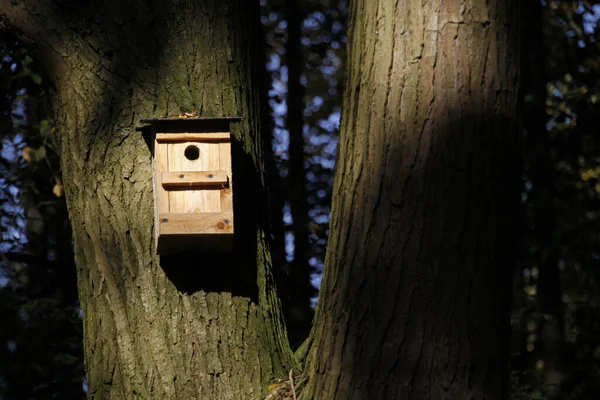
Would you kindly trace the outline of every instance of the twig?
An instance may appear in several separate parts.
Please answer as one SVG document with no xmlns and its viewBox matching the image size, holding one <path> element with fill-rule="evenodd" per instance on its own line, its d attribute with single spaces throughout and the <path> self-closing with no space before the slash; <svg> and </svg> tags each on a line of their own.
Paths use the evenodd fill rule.
<svg viewBox="0 0 600 400">
<path fill-rule="evenodd" d="M 293 373 L 293 369 L 290 369 L 289 376 L 290 384 L 294 400 L 297 400 L 297 398 L 294 385 Z"/>
</svg>

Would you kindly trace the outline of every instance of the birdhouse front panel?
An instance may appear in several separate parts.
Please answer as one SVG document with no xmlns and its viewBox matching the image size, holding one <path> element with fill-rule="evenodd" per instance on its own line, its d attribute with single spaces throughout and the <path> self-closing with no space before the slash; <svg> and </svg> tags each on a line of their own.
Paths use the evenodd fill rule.
<svg viewBox="0 0 600 400">
<path fill-rule="evenodd" d="M 161 122 L 154 124 L 154 152 L 153 173 L 155 200 L 155 231 L 157 254 L 163 254 L 193 250 L 230 251 L 234 234 L 231 136 L 228 130 L 230 119 L 208 119 L 176 120 L 155 119 L 141 122 Z"/>
<path fill-rule="evenodd" d="M 221 212 L 221 202 L 220 189 L 226 187 L 229 174 L 224 170 L 220 171 L 220 143 L 207 143 L 199 141 L 179 143 L 167 143 L 168 172 L 162 172 L 163 187 L 168 191 L 169 213 L 198 213 Z"/>
</svg>

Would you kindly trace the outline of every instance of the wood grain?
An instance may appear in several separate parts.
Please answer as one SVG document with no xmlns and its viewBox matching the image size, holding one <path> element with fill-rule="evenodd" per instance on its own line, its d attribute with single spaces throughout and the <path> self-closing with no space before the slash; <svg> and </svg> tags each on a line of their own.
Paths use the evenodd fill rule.
<svg viewBox="0 0 600 400">
<path fill-rule="evenodd" d="M 200 171 L 210 171 L 214 170 L 216 171 L 221 170 L 219 163 L 219 148 L 220 144 L 216 143 L 196 143 L 197 146 L 200 152 L 199 163 Z M 221 212 L 221 204 L 219 191 L 213 190 L 200 190 L 200 195 L 201 197 L 199 211 L 204 213 Z"/>
<path fill-rule="evenodd" d="M 180 234 L 184 235 L 189 234 L 233 234 L 234 230 L 233 217 L 233 213 L 204 213 L 200 214 L 180 213 L 167 213 L 159 215 L 158 221 L 159 225 L 159 234 L 162 235 Z"/>
<path fill-rule="evenodd" d="M 192 169 L 184 168 L 184 159 L 185 161 L 184 151 L 187 144 L 169 143 L 163 145 L 168 147 L 168 168 L 163 171 L 195 171 L 196 169 Z M 195 191 L 191 191 L 186 193 L 182 192 L 168 191 L 169 207 L 169 212 L 174 213 L 187 212 L 186 207 L 186 194 L 193 198 Z"/>
<path fill-rule="evenodd" d="M 161 180 L 163 187 L 167 188 L 176 187 L 180 188 L 191 187 L 219 185 L 227 185 L 228 181 L 228 175 L 227 171 L 183 171 L 179 172 L 174 171 L 170 172 L 161 172 Z"/>
<path fill-rule="evenodd" d="M 183 142 L 181 143 L 167 143 L 169 153 L 168 172 L 175 172 L 179 174 L 192 172 L 213 171 L 219 171 L 219 143 L 214 143 Z M 220 192 L 213 190 L 209 190 L 193 189 L 195 190 L 177 191 L 169 191 L 169 212 L 174 213 L 208 213 L 221 211 L 220 198 Z M 197 147 L 199 155 L 198 159 L 192 160 L 186 158 L 184 150 L 190 146 Z"/>
</svg>

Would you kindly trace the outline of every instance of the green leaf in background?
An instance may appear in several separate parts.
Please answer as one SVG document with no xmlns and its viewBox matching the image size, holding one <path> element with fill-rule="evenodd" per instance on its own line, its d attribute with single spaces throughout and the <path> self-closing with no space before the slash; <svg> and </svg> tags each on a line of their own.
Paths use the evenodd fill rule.
<svg viewBox="0 0 600 400">
<path fill-rule="evenodd" d="M 40 75 L 33 73 L 29 75 L 29 76 L 33 82 L 37 85 L 41 85 L 42 79 L 42 77 Z"/>
<path fill-rule="evenodd" d="M 33 160 L 35 161 L 39 161 L 43 160 L 46 156 L 46 148 L 43 146 L 42 146 L 36 150 L 33 155 Z"/>
<path fill-rule="evenodd" d="M 39 128 L 40 134 L 43 136 L 49 135 L 50 133 L 50 124 L 48 120 L 46 119 L 40 121 Z"/>
</svg>

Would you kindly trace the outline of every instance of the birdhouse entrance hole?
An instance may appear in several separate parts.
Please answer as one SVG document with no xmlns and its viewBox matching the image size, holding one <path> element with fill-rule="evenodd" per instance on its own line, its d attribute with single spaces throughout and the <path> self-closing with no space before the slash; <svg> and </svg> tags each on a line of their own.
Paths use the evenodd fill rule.
<svg viewBox="0 0 600 400">
<path fill-rule="evenodd" d="M 152 124 L 154 138 L 153 161 L 153 180 L 154 186 L 156 250 L 158 254 L 169 254 L 191 250 L 214 251 L 231 251 L 234 229 L 230 123 L 241 119 L 236 117 L 222 118 L 167 118 L 145 119 L 140 122 Z"/>
<path fill-rule="evenodd" d="M 184 153 L 186 158 L 191 161 L 196 160 L 199 158 L 200 153 L 198 147 L 194 145 L 191 145 L 186 148 Z"/>
</svg>

